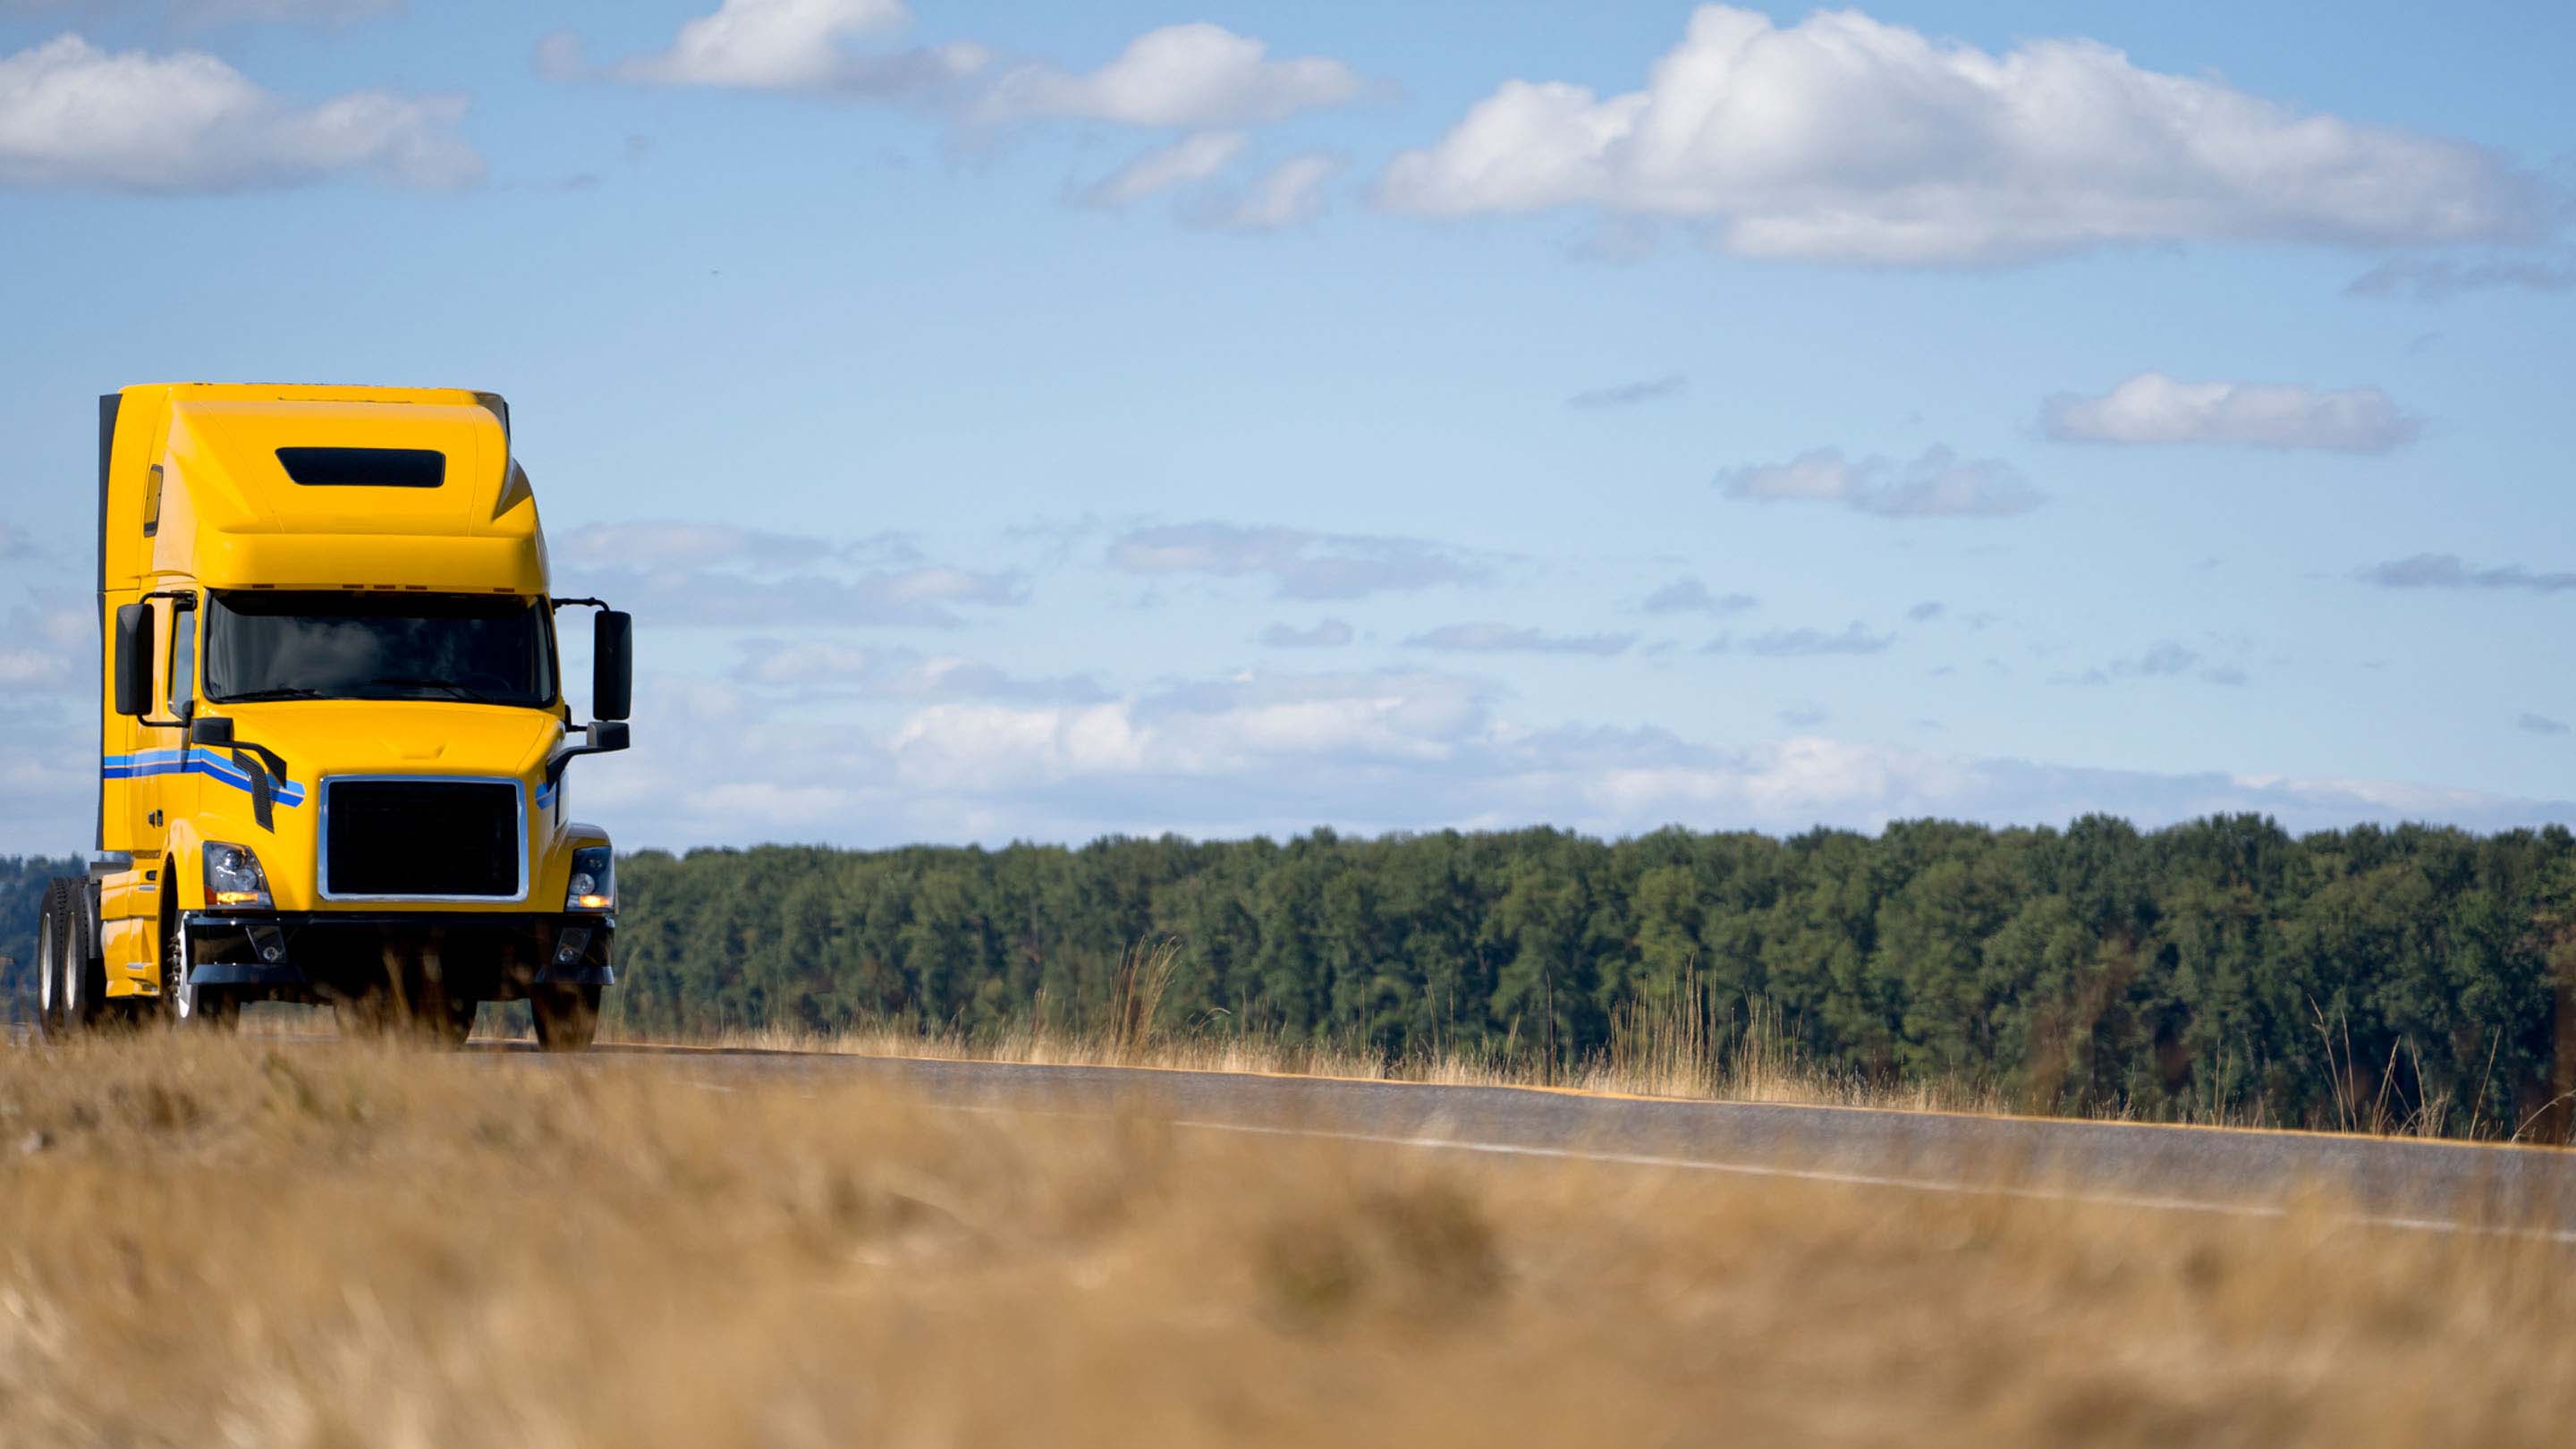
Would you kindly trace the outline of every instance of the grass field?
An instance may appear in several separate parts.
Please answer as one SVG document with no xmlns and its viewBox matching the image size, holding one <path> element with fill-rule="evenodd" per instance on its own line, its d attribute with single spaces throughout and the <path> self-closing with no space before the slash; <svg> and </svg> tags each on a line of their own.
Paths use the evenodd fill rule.
<svg viewBox="0 0 2576 1449">
<path fill-rule="evenodd" d="M 824 1084 L 716 1091 L 657 1061 L 546 1062 L 344 1046 L 147 1038 L 0 1055 L 0 1438 L 7 1445 L 1670 1444 L 2563 1444 L 2576 1417 L 2576 1254 L 2523 1238 L 2438 1236 L 2340 1225 L 2326 1209 L 2259 1221 L 1558 1163 L 1463 1160 L 1368 1146 L 1201 1135 L 1151 1122 L 948 1112 Z"/>
</svg>

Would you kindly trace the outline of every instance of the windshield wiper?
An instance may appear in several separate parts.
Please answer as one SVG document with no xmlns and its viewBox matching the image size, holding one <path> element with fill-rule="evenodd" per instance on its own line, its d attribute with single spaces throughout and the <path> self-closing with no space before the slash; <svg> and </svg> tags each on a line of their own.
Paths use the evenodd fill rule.
<svg viewBox="0 0 2576 1449">
<path fill-rule="evenodd" d="M 450 698 L 460 701 L 493 704 L 504 702 L 472 691 L 450 681 L 430 678 L 376 676 L 366 680 L 366 684 L 404 688 L 437 689 L 447 691 Z"/>
<path fill-rule="evenodd" d="M 329 697 L 322 690 L 301 686 L 278 686 L 222 696 L 213 696 L 215 703 L 255 702 L 286 699 Z"/>
</svg>

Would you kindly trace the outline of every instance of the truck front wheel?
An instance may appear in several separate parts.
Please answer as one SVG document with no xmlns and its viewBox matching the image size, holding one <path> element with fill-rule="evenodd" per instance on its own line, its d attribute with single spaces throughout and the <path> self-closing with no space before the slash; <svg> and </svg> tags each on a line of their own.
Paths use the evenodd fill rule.
<svg viewBox="0 0 2576 1449">
<path fill-rule="evenodd" d="M 591 986 L 551 986 L 535 988 L 529 998 L 534 1028 L 540 1049 L 549 1052 L 568 1052 L 588 1050 L 596 1037 L 602 988 Z"/>
<path fill-rule="evenodd" d="M 185 934 L 174 925 L 166 928 L 161 1002 L 173 1025 L 190 1029 L 230 1030 L 238 1026 L 241 1002 L 237 994 L 227 987 L 195 985 L 188 980 L 191 963 L 186 959 Z"/>
</svg>

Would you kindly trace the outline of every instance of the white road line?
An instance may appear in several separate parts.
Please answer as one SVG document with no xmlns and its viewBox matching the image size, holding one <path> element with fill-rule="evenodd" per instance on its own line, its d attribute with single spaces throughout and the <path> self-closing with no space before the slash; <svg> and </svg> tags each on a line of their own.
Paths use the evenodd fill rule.
<svg viewBox="0 0 2576 1449">
<path fill-rule="evenodd" d="M 1403 1136 L 1331 1129 L 1266 1126 L 1201 1119 L 1173 1119 L 1171 1125 L 1185 1129 L 1257 1136 L 1303 1138 L 1412 1149 L 1536 1159 L 1585 1162 L 1968 1196 L 1997 1196 L 2023 1200 L 2274 1220 L 2287 1219 L 2291 1210 L 2278 1204 L 2251 1204 L 2176 1197 L 2058 1189 L 1794 1167 L 1666 1155 L 1534 1146 L 1432 1136 Z M 2576 1229 L 2519 1228 L 2468 1223 L 2453 1219 L 2364 1214 L 2331 1214 L 2328 1220 L 2339 1224 L 2449 1235 L 2491 1236 L 2576 1246 Z M 971 1113 L 1106 1121 L 1110 1114 L 976 1104 L 923 1103 L 937 1109 Z"/>
</svg>

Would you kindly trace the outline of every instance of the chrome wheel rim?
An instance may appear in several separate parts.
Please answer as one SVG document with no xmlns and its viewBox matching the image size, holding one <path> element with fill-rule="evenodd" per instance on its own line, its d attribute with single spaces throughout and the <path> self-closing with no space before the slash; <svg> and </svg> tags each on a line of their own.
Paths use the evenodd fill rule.
<svg viewBox="0 0 2576 1449">
<path fill-rule="evenodd" d="M 51 921 L 40 925 L 38 936 L 38 968 L 40 1008 L 46 1019 L 51 1020 L 54 1011 L 57 993 L 56 983 L 57 953 Z"/>
<path fill-rule="evenodd" d="M 79 1008 L 79 990 L 84 963 L 74 955 L 57 952 L 57 967 L 61 980 L 59 995 L 61 1003 L 60 1010 L 65 1022 L 76 1022 Z"/>
<path fill-rule="evenodd" d="M 165 969 L 167 976 L 165 988 L 175 1016 L 183 1022 L 194 1017 L 195 991 L 190 981 L 185 957 L 184 934 L 174 931 L 166 954 Z"/>
</svg>

